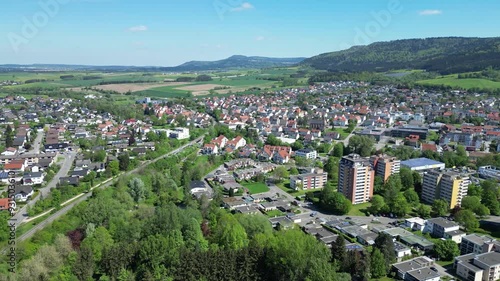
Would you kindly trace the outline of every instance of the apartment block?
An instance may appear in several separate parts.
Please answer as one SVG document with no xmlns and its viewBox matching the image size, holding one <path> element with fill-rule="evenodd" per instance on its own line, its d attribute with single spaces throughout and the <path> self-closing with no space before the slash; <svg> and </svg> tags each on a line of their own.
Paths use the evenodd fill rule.
<svg viewBox="0 0 500 281">
<path fill-rule="evenodd" d="M 480 254 L 489 252 L 494 251 L 500 252 L 500 241 L 494 239 L 485 235 L 471 234 L 463 237 L 460 246 L 460 250 L 462 255 L 469 254 Z"/>
<path fill-rule="evenodd" d="M 475 254 L 469 254 L 461 256 L 455 258 L 454 266 L 456 270 L 457 275 L 465 280 L 470 281 L 494 281 L 500 279 L 500 252 L 489 252 L 482 254 L 477 255 Z"/>
<path fill-rule="evenodd" d="M 428 203 L 433 203 L 434 200 L 443 199 L 449 203 L 450 210 L 456 206 L 460 206 L 462 198 L 467 195 L 468 187 L 470 183 L 469 176 L 463 175 L 457 172 L 451 171 L 445 171 L 431 170 L 424 174 L 422 192 L 422 200 Z"/>
<path fill-rule="evenodd" d="M 296 190 L 300 188 L 307 190 L 314 189 L 323 188 L 327 182 L 327 178 L 328 174 L 321 169 L 315 168 L 311 173 L 296 175 L 298 176 L 290 176 L 290 187 Z"/>
<path fill-rule="evenodd" d="M 401 164 L 401 161 L 395 157 L 393 157 L 385 155 L 380 155 L 378 156 L 373 156 L 370 158 L 370 162 L 375 171 L 375 175 L 377 176 L 381 176 L 384 180 L 385 183 L 391 175 L 399 173 Z"/>
<path fill-rule="evenodd" d="M 373 195 L 373 191 L 375 172 L 370 163 L 370 159 L 362 157 L 357 154 L 351 154 L 342 158 L 339 164 L 339 168 L 338 191 L 342 193 L 354 204 L 358 204 L 368 202 Z"/>
</svg>

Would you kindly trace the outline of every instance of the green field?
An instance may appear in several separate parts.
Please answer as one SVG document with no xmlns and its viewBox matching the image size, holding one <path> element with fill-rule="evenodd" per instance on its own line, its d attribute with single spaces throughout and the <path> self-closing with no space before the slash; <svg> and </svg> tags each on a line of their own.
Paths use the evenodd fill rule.
<svg viewBox="0 0 500 281">
<path fill-rule="evenodd" d="M 456 75 L 449 75 L 447 76 L 439 77 L 434 79 L 417 81 L 417 84 L 424 85 L 434 85 L 438 86 L 441 85 L 466 89 L 478 88 L 483 89 L 500 89 L 500 82 L 495 82 L 490 80 L 484 79 L 469 78 L 467 79 L 458 79 Z"/>
<path fill-rule="evenodd" d="M 134 92 L 134 96 L 164 97 L 162 98 L 190 97 L 190 92 L 193 96 L 206 94 L 210 91 L 214 95 L 225 95 L 236 93 L 252 94 L 267 89 L 278 89 L 282 84 L 281 80 L 290 78 L 290 75 L 297 73 L 300 69 L 295 67 L 288 68 L 279 68 L 239 70 L 209 73 L 213 80 L 200 82 L 188 82 L 182 85 L 177 85 L 159 84 L 160 87 Z M 90 87 L 94 86 L 126 83 L 127 84 L 135 82 L 154 83 L 168 81 L 173 81 L 180 77 L 196 77 L 197 74 L 189 73 L 177 74 L 170 74 L 146 72 L 145 73 L 137 72 L 124 73 L 120 72 L 114 73 L 103 72 L 65 71 L 56 71 L 52 72 L 20 72 L 4 73 L 0 74 L 0 81 L 5 81 L 10 80 L 23 83 L 24 84 L 2 87 L 10 90 L 30 88 L 42 88 L 49 89 Z M 230 87 L 227 89 L 212 90 L 210 86 L 194 90 L 192 89 L 179 89 L 186 86 L 207 85 L 207 84 L 225 86 Z M 34 79 L 45 80 L 40 82 L 24 83 L 28 80 Z M 305 83 L 306 78 L 300 78 L 298 82 Z M 61 77 L 72 75 L 72 77 L 62 79 Z"/>
<path fill-rule="evenodd" d="M 270 190 L 265 183 L 256 182 L 254 183 L 241 183 L 242 185 L 243 186 L 248 189 L 248 190 L 251 194 L 255 194 L 267 192 Z"/>
<path fill-rule="evenodd" d="M 360 204 L 352 205 L 352 207 L 348 214 L 348 215 L 355 216 L 366 216 L 366 215 L 363 211 L 367 209 L 367 208 L 371 206 L 371 203 L 364 203 Z"/>
<path fill-rule="evenodd" d="M 177 86 L 167 86 L 150 89 L 142 91 L 136 92 L 134 94 L 139 96 L 156 97 L 172 98 L 181 97 L 187 97 L 191 92 L 189 91 L 174 89 L 179 87 L 191 85 L 192 84 L 185 84 L 187 85 Z"/>
</svg>

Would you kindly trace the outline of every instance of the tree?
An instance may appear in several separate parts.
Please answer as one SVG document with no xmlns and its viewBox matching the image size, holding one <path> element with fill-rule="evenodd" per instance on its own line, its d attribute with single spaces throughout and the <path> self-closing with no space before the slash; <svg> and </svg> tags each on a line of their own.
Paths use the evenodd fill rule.
<svg viewBox="0 0 500 281">
<path fill-rule="evenodd" d="M 7 127 L 5 131 L 5 147 L 7 148 L 12 147 L 13 143 L 13 131 L 10 125 L 7 125 Z"/>
<path fill-rule="evenodd" d="M 346 244 L 344 236 L 341 233 L 341 236 L 340 234 L 332 245 L 331 249 L 332 257 L 334 261 L 337 265 L 340 271 L 343 271 L 346 261 L 347 255 Z"/>
<path fill-rule="evenodd" d="M 406 197 L 405 199 L 405 195 L 400 193 L 394 202 L 394 206 L 392 210 L 391 211 L 393 214 L 399 217 L 403 217 L 411 211 L 411 205 L 408 203 Z"/>
<path fill-rule="evenodd" d="M 373 248 L 371 255 L 370 261 L 371 261 L 370 265 L 371 273 L 372 278 L 380 278 L 387 275 L 388 265 L 387 265 L 384 257 L 380 250 L 377 248 Z"/>
<path fill-rule="evenodd" d="M 450 261 L 454 259 L 456 257 L 460 255 L 460 251 L 457 244 L 453 240 L 449 239 L 447 240 L 439 240 L 435 243 L 434 247 L 434 251 L 437 256 L 440 260 Z"/>
<path fill-rule="evenodd" d="M 183 236 L 185 245 L 187 249 L 194 251 L 204 251 L 208 250 L 208 242 L 203 236 L 200 223 L 194 218 L 191 218 L 191 221 L 187 223 L 183 230 Z"/>
<path fill-rule="evenodd" d="M 474 213 L 470 210 L 460 210 L 455 216 L 455 221 L 461 225 L 467 230 L 465 231 L 472 231 L 479 227 L 479 222 L 476 217 Z"/>
<path fill-rule="evenodd" d="M 471 184 L 470 184 L 468 188 L 468 192 L 467 195 L 470 196 L 475 196 L 481 198 L 483 191 L 483 189 L 481 185 L 477 185 L 473 183 Z"/>
<path fill-rule="evenodd" d="M 388 265 L 392 264 L 396 260 L 396 256 L 394 248 L 394 244 L 393 240 L 391 236 L 385 233 L 380 233 L 375 240 L 375 242 L 374 247 L 379 249 L 384 257 L 385 259 L 386 264 Z"/>
<path fill-rule="evenodd" d="M 384 197 L 383 197 L 379 195 L 374 195 L 371 200 L 371 205 L 369 208 L 370 213 L 374 214 L 378 214 L 382 212 L 386 206 L 385 202 Z"/>
<path fill-rule="evenodd" d="M 433 216 L 444 216 L 448 214 L 450 210 L 448 202 L 442 199 L 437 199 L 436 201 L 435 199 L 432 205 L 432 212 Z"/>
<path fill-rule="evenodd" d="M 476 215 L 478 215 L 480 217 L 484 217 L 490 215 L 490 210 L 484 205 L 482 204 L 476 208 L 475 211 Z"/>
<path fill-rule="evenodd" d="M 130 136 L 128 140 L 128 145 L 131 146 L 135 144 L 136 142 L 134 134 L 135 135 L 134 131 Z"/>
<path fill-rule="evenodd" d="M 381 176 L 375 176 L 374 183 L 374 193 L 377 194 L 384 194 L 385 189 L 384 186 L 384 178 Z"/>
<path fill-rule="evenodd" d="M 292 149 L 295 150 L 299 150 L 304 148 L 304 146 L 301 140 L 296 140 L 291 146 Z"/>
<path fill-rule="evenodd" d="M 271 235 L 273 234 L 273 230 L 271 225 L 266 217 L 261 215 L 239 215 L 235 218 L 237 218 L 238 222 L 242 225 L 246 232 L 249 238 L 254 238 L 258 234 Z"/>
<path fill-rule="evenodd" d="M 412 187 L 404 192 L 404 196 L 409 204 L 413 206 L 416 206 L 419 202 L 419 197 L 415 190 Z"/>
<path fill-rule="evenodd" d="M 401 181 L 399 175 L 395 174 L 389 177 L 385 185 L 384 186 L 385 191 L 384 194 L 384 198 L 386 203 L 388 207 L 389 212 L 393 213 L 399 209 L 398 202 L 399 201 L 401 201 L 400 193 L 402 186 Z"/>
<path fill-rule="evenodd" d="M 304 157 L 302 157 L 298 156 L 300 157 L 295 157 L 295 162 L 296 166 L 301 167 L 308 167 L 312 166 L 313 163 L 312 163 L 311 159 L 308 159 Z"/>
<path fill-rule="evenodd" d="M 420 175 L 417 171 L 412 171 L 413 180 L 414 186 L 415 191 L 420 195 L 422 191 L 422 179 Z"/>
<path fill-rule="evenodd" d="M 290 175 L 298 175 L 299 173 L 298 169 L 295 167 L 291 167 L 289 171 Z"/>
<path fill-rule="evenodd" d="M 365 136 L 353 135 L 349 140 L 349 151 L 353 153 L 356 153 L 363 157 L 366 157 L 371 155 L 375 141 L 373 138 Z"/>
<path fill-rule="evenodd" d="M 288 177 L 289 175 L 288 171 L 287 171 L 286 167 L 282 166 L 277 166 L 279 167 L 276 167 L 273 173 L 275 178 L 279 181 L 281 182 L 283 179 Z"/>
<path fill-rule="evenodd" d="M 89 247 L 84 247 L 80 249 L 79 255 L 72 265 L 72 272 L 77 276 L 78 280 L 83 281 L 89 280 L 92 276 L 94 272 L 95 264 L 92 251 Z"/>
<path fill-rule="evenodd" d="M 491 214 L 496 215 L 500 215 L 500 207 L 499 192 L 499 188 L 497 184 L 493 181 L 487 180 L 489 181 L 483 181 L 481 184 L 483 190 L 482 199 L 482 203 L 489 209 Z"/>
<path fill-rule="evenodd" d="M 129 166 L 130 160 L 129 154 L 127 153 L 123 153 L 118 156 L 119 166 L 119 170 L 123 171 L 127 171 Z"/>
<path fill-rule="evenodd" d="M 425 218 L 429 218 L 431 215 L 432 208 L 429 206 L 424 204 L 420 204 L 417 209 L 417 212 L 419 216 L 425 219 Z"/>
<path fill-rule="evenodd" d="M 332 212 L 337 215 L 344 215 L 348 213 L 352 206 L 351 201 L 346 198 L 343 194 L 335 191 L 333 187 L 327 185 L 321 192 L 320 197 L 320 203 L 321 207 L 328 211 Z"/>
<path fill-rule="evenodd" d="M 339 143 L 336 143 L 333 150 L 333 154 L 331 154 L 335 157 L 340 158 L 344 156 L 344 144 L 341 142 L 337 142 Z"/>
<path fill-rule="evenodd" d="M 481 200 L 479 197 L 475 196 L 466 196 L 462 199 L 461 206 L 463 209 L 467 209 L 473 211 L 473 212 L 481 206 Z"/>
<path fill-rule="evenodd" d="M 218 244 L 220 248 L 224 249 L 237 250 L 246 247 L 248 244 L 248 238 L 244 228 L 241 225 L 232 215 L 225 213 L 221 213 L 221 216 L 218 220 L 216 225 L 214 229 L 214 233 L 213 237 L 214 241 Z"/>
<path fill-rule="evenodd" d="M 145 195 L 145 186 L 143 181 L 139 178 L 134 178 L 129 181 L 128 186 L 128 191 L 136 203 L 144 199 Z"/>
<path fill-rule="evenodd" d="M 119 171 L 119 161 L 115 160 L 109 162 L 106 168 L 106 171 L 109 176 L 114 176 L 118 175 Z"/>
<path fill-rule="evenodd" d="M 400 173 L 400 175 L 402 187 L 403 190 L 412 189 L 414 188 L 414 180 L 413 175 L 411 170 L 407 168 L 401 168 Z"/>
</svg>

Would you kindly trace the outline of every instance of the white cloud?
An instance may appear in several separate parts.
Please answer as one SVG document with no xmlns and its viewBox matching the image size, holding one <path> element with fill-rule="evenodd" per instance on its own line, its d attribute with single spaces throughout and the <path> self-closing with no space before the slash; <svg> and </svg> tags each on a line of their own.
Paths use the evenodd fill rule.
<svg viewBox="0 0 500 281">
<path fill-rule="evenodd" d="M 241 11 L 254 9 L 254 6 L 248 2 L 245 2 L 243 3 L 239 6 L 231 9 L 231 11 L 235 12 L 239 12 Z"/>
<path fill-rule="evenodd" d="M 258 36 L 258 38 L 257 36 L 255 40 L 258 41 L 262 41 L 266 39 L 264 36 Z"/>
<path fill-rule="evenodd" d="M 421 16 L 425 16 L 438 15 L 442 14 L 442 11 L 440 10 L 423 10 L 418 12 L 418 14 Z"/>
<path fill-rule="evenodd" d="M 128 28 L 128 31 L 131 32 L 143 32 L 148 30 L 148 27 L 144 25 L 138 25 L 140 26 L 135 26 Z"/>
</svg>

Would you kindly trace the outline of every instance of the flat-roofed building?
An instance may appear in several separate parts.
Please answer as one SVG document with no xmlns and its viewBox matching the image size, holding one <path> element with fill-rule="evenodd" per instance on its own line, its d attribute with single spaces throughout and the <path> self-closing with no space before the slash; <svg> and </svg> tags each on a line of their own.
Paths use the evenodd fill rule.
<svg viewBox="0 0 500 281">
<path fill-rule="evenodd" d="M 492 281 L 500 279 L 500 252 L 490 252 L 477 255 L 475 254 L 469 254 L 461 256 L 455 258 L 454 267 L 458 276 L 468 281 Z"/>
<path fill-rule="evenodd" d="M 374 156 L 370 157 L 370 162 L 373 167 L 375 171 L 375 175 L 377 176 L 381 176 L 383 179 L 385 183 L 391 175 L 399 173 L 400 169 L 401 161 L 395 157 L 393 157 L 385 155 L 381 155 L 379 156 Z"/>
<path fill-rule="evenodd" d="M 444 163 L 427 158 L 414 158 L 416 159 L 411 159 L 403 161 L 401 161 L 401 166 L 404 167 L 408 168 L 413 171 L 422 172 L 435 169 L 445 169 L 445 163 Z"/>
<path fill-rule="evenodd" d="M 468 187 L 471 183 L 468 175 L 464 175 L 460 173 L 452 171 L 439 171 L 433 170 L 428 172 L 424 175 L 422 189 L 422 199 L 424 202 L 431 203 L 438 199 L 442 199 L 448 202 L 450 209 L 461 205 L 461 199 L 467 195 Z"/>
<path fill-rule="evenodd" d="M 471 234 L 463 237 L 460 246 L 461 254 L 463 255 L 472 253 L 477 254 L 486 253 L 492 251 L 496 251 L 500 252 L 500 241 L 485 235 Z"/>
<path fill-rule="evenodd" d="M 354 204 L 358 204 L 368 202 L 373 196 L 373 191 L 375 172 L 370 163 L 369 158 L 362 157 L 357 154 L 351 154 L 342 158 L 339 164 L 339 169 L 338 190 L 343 194 Z"/>
</svg>

